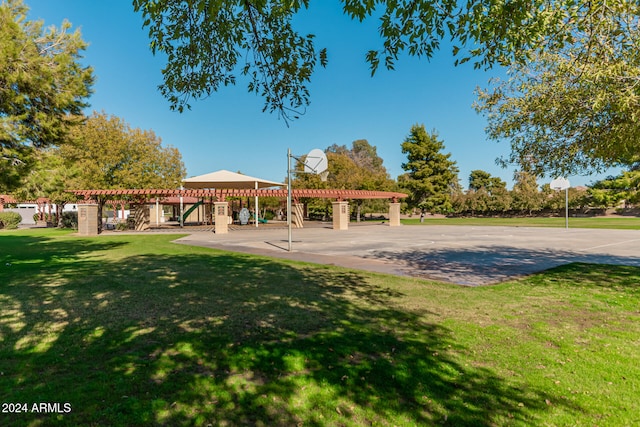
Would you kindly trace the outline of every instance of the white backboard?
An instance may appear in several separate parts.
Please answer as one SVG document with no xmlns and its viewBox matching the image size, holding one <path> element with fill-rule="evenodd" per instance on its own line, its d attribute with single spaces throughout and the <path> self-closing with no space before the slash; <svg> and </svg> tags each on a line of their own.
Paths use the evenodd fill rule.
<svg viewBox="0 0 640 427">
<path fill-rule="evenodd" d="M 319 149 L 312 149 L 305 158 L 304 165 L 304 172 L 307 173 L 319 174 L 323 172 L 327 169 L 328 165 L 327 157 L 323 151 Z"/>
<path fill-rule="evenodd" d="M 550 185 L 551 189 L 556 190 L 564 190 L 570 188 L 570 181 L 563 177 L 557 177 L 557 178 L 551 181 Z"/>
</svg>

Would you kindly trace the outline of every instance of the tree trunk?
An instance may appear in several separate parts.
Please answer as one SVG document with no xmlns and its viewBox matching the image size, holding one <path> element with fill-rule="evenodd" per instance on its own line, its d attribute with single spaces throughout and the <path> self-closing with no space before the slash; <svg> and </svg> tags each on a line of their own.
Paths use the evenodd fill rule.
<svg viewBox="0 0 640 427">
<path fill-rule="evenodd" d="M 102 217 L 103 209 L 105 201 L 103 198 L 99 197 L 97 200 L 98 204 L 98 217 L 97 221 L 98 227 L 98 233 L 99 235 L 102 231 L 103 224 L 102 221 Z"/>
<path fill-rule="evenodd" d="M 62 218 L 62 214 L 65 203 L 61 203 L 63 204 L 56 204 L 57 228 L 62 228 L 63 224 Z"/>
</svg>

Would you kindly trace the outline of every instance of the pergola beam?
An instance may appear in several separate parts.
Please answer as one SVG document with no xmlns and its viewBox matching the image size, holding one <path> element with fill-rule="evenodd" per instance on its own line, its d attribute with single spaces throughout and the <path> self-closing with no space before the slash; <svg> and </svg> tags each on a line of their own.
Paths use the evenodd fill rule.
<svg viewBox="0 0 640 427">
<path fill-rule="evenodd" d="M 69 192 L 87 199 L 97 196 L 137 196 L 160 197 L 215 197 L 219 200 L 223 200 L 228 197 L 270 197 L 287 198 L 287 189 L 168 189 L 116 189 L 114 190 L 67 190 Z M 292 189 L 292 195 L 295 199 L 304 198 L 319 198 L 343 200 L 348 199 L 390 199 L 395 201 L 408 196 L 404 193 L 381 191 L 359 190 L 325 189 Z"/>
</svg>

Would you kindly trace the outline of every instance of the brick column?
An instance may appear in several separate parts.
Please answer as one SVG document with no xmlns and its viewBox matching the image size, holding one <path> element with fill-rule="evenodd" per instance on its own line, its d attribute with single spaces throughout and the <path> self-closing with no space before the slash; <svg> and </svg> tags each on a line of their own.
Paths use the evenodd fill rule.
<svg viewBox="0 0 640 427">
<path fill-rule="evenodd" d="M 78 234 L 82 236 L 94 236 L 99 234 L 98 226 L 98 204 L 78 204 Z"/>
</svg>

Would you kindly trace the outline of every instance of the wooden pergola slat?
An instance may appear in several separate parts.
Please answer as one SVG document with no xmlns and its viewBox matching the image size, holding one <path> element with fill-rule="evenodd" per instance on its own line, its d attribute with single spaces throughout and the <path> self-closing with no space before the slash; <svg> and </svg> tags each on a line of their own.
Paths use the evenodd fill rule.
<svg viewBox="0 0 640 427">
<path fill-rule="evenodd" d="M 215 197 L 219 200 L 223 200 L 228 197 L 270 197 L 287 198 L 287 189 L 167 189 L 119 189 L 117 190 L 67 190 L 69 192 L 87 199 L 97 196 L 135 196 L 158 197 Z M 324 189 L 292 189 L 292 197 L 296 199 L 303 198 L 319 198 L 343 200 L 348 199 L 388 199 L 395 200 L 407 197 L 404 193 L 395 192 L 364 190 Z"/>
</svg>

